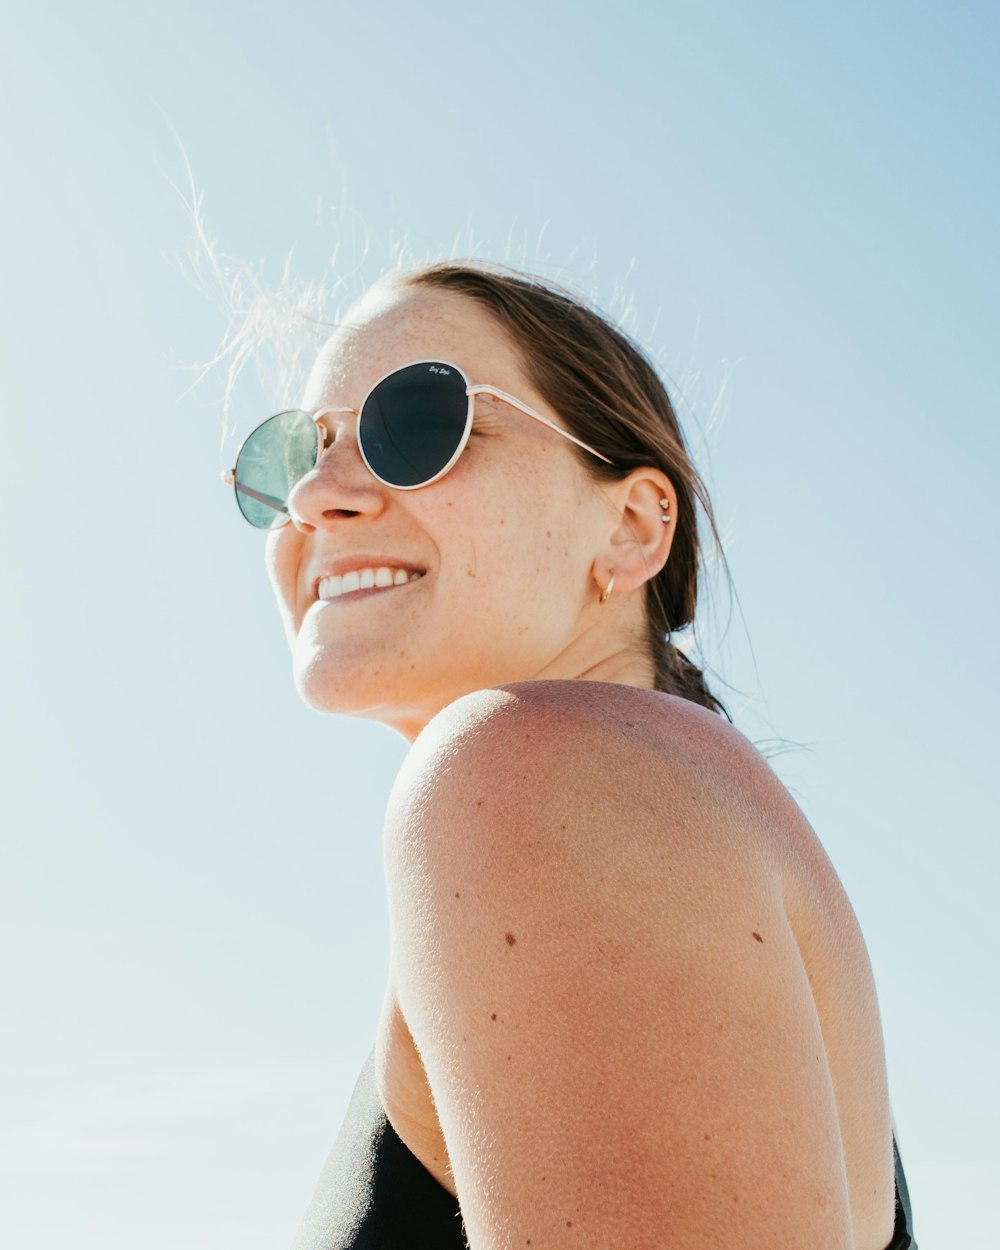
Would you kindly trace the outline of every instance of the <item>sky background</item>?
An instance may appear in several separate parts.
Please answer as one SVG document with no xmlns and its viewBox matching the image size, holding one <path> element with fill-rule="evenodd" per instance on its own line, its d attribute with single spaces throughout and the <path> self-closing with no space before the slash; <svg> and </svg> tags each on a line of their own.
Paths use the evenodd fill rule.
<svg viewBox="0 0 1000 1250">
<path fill-rule="evenodd" d="M 286 271 L 335 288 L 328 316 L 395 262 L 469 253 L 527 266 L 599 299 L 653 355 L 669 378 L 718 512 L 737 596 L 716 578 L 699 634 L 738 726 L 752 738 L 798 744 L 774 760 L 840 872 L 866 936 L 880 997 L 893 1104 L 922 1250 L 985 1245 L 1000 1177 L 997 975 L 997 607 L 998 87 L 1000 8 L 973 0 L 816 3 L 403 3 L 5 2 L 0 5 L 0 394 L 3 429 L 3 797 L 0 1241 L 25 1250 L 284 1250 L 291 1240 L 374 1035 L 388 960 L 380 842 L 383 806 L 406 743 L 381 725 L 320 717 L 299 703 L 262 563 L 263 545 L 217 482 L 244 432 L 299 393 L 273 394 L 247 370 L 234 390 L 231 434 L 222 442 L 223 372 L 194 380 L 225 334 L 225 315 L 184 277 L 192 232 L 186 160 L 216 245 L 268 288 Z"/>
</svg>

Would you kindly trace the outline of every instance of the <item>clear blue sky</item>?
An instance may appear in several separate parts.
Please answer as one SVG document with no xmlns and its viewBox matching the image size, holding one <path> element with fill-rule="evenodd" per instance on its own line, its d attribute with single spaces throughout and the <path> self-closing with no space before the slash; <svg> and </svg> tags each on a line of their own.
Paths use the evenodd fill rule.
<svg viewBox="0 0 1000 1250">
<path fill-rule="evenodd" d="M 998 9 L 985 3 L 664 3 L 655 5 L 398 3 L 6 2 L 0 48 L 0 385 L 8 523 L 3 531 L 3 1004 L 0 1240 L 21 1250 L 280 1250 L 289 1243 L 373 1037 L 388 954 L 379 842 L 383 804 L 405 744 L 380 726 L 321 718 L 298 703 L 256 536 L 216 482 L 237 441 L 220 446 L 221 376 L 194 387 L 188 366 L 213 354 L 225 324 L 178 271 L 191 226 L 175 186 L 184 186 L 184 145 L 217 243 L 276 283 L 290 251 L 295 272 L 357 294 L 393 261 L 474 252 L 554 274 L 618 312 L 672 378 L 726 535 L 738 604 L 718 585 L 702 627 L 707 655 L 745 732 L 804 744 L 775 761 L 841 872 L 868 941 L 882 1006 L 893 1102 L 924 1250 L 988 1244 L 988 1190 L 1000 1187 L 999 1035 L 996 996 L 998 833 L 996 586 L 998 263 Z M 245 374 L 232 413 L 240 434 L 268 413 L 274 399 Z"/>
</svg>

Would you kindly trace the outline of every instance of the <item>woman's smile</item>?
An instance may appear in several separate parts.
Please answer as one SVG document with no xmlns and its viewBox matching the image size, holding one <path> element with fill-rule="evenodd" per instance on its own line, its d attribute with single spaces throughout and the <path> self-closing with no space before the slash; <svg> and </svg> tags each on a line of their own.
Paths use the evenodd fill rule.
<svg viewBox="0 0 1000 1250">
<path fill-rule="evenodd" d="M 423 578 L 424 573 L 415 570 L 393 569 L 386 566 L 375 568 L 369 567 L 349 572 L 341 576 L 334 575 L 319 581 L 317 602 L 322 605 L 345 602 L 356 602 L 379 593 L 384 590 L 402 587 Z"/>
<path fill-rule="evenodd" d="M 386 565 L 380 565 L 374 570 L 371 566 L 345 573 L 342 577 L 336 576 L 324 577 L 317 588 L 317 600 L 338 599 L 357 590 L 387 590 L 391 586 L 404 586 L 410 581 L 414 581 L 425 575 L 415 570 L 393 569 Z"/>
</svg>

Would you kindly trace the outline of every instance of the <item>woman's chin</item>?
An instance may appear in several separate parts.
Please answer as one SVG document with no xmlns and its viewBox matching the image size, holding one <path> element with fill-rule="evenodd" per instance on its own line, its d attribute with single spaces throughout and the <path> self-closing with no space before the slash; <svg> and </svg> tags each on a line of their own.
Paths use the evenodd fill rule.
<svg viewBox="0 0 1000 1250">
<path fill-rule="evenodd" d="M 370 676 L 366 678 L 360 674 L 352 674 L 347 666 L 321 662 L 322 658 L 313 654 L 305 657 L 295 654 L 293 662 L 293 678 L 297 693 L 306 705 L 318 712 L 332 714 L 357 714 L 374 701 L 378 701 Z"/>
<path fill-rule="evenodd" d="M 369 662 L 351 663 L 344 654 L 333 656 L 321 649 L 295 649 L 293 656 L 293 679 L 297 693 L 306 705 L 317 712 L 362 717 L 393 724 L 404 709 L 420 692 L 404 690 L 404 675 L 379 670 Z"/>
<path fill-rule="evenodd" d="M 443 675 L 439 683 L 416 682 L 414 671 L 374 672 L 370 666 L 354 667 L 343 662 L 335 663 L 315 652 L 304 654 L 297 652 L 294 657 L 293 674 L 296 691 L 305 704 L 313 710 L 325 714 L 358 717 L 382 723 L 412 740 L 427 721 L 453 701 L 490 682 L 455 680 L 455 674 Z"/>
</svg>

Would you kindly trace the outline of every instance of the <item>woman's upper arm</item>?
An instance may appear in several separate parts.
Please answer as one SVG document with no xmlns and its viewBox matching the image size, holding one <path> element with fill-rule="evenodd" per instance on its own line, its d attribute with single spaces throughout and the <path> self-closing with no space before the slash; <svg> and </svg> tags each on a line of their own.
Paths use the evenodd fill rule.
<svg viewBox="0 0 1000 1250">
<path fill-rule="evenodd" d="M 394 985 L 432 1088 L 472 1250 L 506 1247 L 703 1246 L 850 1248 L 848 1203 L 833 1090 L 809 983 L 785 916 L 778 883 L 743 831 L 729 827 L 686 769 L 644 778 L 588 718 L 563 713 L 553 701 L 486 691 L 461 701 L 412 750 L 390 802 L 386 833 Z"/>
</svg>

